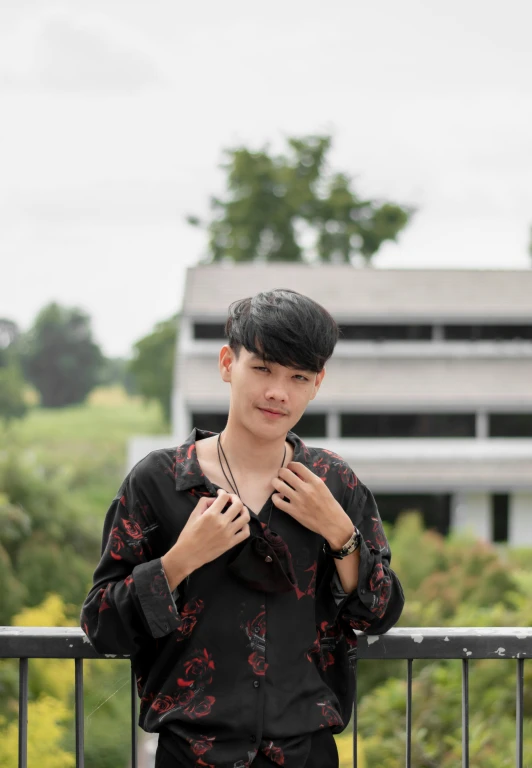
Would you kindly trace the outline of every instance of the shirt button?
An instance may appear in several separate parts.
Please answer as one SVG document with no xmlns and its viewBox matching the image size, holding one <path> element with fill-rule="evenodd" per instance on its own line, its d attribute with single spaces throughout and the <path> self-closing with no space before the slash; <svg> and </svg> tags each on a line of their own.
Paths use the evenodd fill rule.
<svg viewBox="0 0 532 768">
<path fill-rule="evenodd" d="M 257 688 L 259 687 L 260 683 L 258 680 L 255 680 L 253 683 L 254 687 Z"/>
<path fill-rule="evenodd" d="M 251 734 L 253 735 L 250 735 L 250 740 L 253 744 L 254 743 L 256 739 L 255 735 Z"/>
<path fill-rule="evenodd" d="M 272 557 L 268 555 L 267 557 L 266 555 L 265 562 L 270 563 L 272 562 Z"/>
<path fill-rule="evenodd" d="M 169 629 L 169 625 L 168 623 L 164 623 L 163 627 L 165 631 L 168 631 Z"/>
<path fill-rule="evenodd" d="M 361 590 L 361 594 L 366 594 L 366 591 L 363 587 Z"/>
</svg>

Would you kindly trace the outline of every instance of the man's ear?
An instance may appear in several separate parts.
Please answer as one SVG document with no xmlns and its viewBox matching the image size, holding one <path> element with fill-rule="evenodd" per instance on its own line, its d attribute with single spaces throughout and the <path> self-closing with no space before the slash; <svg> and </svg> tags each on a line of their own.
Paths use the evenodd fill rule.
<svg viewBox="0 0 532 768">
<path fill-rule="evenodd" d="M 222 379 L 225 382 L 231 382 L 231 372 L 234 359 L 234 354 L 229 345 L 223 345 L 219 354 L 219 367 Z"/>
<path fill-rule="evenodd" d="M 325 375 L 326 371 L 325 367 L 323 367 L 323 368 L 320 372 L 316 374 L 316 377 L 313 392 L 310 399 L 314 399 L 317 394 L 319 389 L 321 385 L 321 383 Z"/>
</svg>

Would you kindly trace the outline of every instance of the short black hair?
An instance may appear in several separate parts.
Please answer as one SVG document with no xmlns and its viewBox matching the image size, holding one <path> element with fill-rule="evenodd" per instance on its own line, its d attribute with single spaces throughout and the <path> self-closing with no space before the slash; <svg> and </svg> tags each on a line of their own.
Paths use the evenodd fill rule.
<svg viewBox="0 0 532 768">
<path fill-rule="evenodd" d="M 229 307 L 229 313 L 224 332 L 237 358 L 242 347 L 267 361 L 302 370 L 320 372 L 333 353 L 339 333 L 337 324 L 330 314 L 319 304 L 308 297 L 290 289 L 275 289 L 270 291 L 260 292 L 254 296 L 234 301 Z"/>
</svg>

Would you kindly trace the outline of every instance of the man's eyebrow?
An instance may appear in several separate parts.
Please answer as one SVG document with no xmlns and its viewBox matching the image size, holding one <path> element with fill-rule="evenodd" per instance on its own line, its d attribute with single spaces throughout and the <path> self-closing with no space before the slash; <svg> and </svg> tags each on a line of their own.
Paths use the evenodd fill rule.
<svg viewBox="0 0 532 768">
<path fill-rule="evenodd" d="M 252 361 L 259 361 L 263 363 L 272 364 L 272 362 L 259 355 L 252 353 L 250 359 Z M 301 373 L 306 373 L 311 374 L 315 373 L 312 370 L 303 368 L 295 368 L 291 366 L 285 366 Z"/>
</svg>

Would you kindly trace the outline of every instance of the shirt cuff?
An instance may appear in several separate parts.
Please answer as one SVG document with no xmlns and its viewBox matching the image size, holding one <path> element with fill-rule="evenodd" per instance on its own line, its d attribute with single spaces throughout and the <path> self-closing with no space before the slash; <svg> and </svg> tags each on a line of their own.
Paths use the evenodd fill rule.
<svg viewBox="0 0 532 768">
<path fill-rule="evenodd" d="M 133 569 L 132 574 L 138 598 L 146 621 L 152 635 L 156 639 L 164 636 L 175 630 L 180 624 L 180 618 L 176 604 L 176 598 L 179 593 L 177 587 L 172 593 L 160 557 L 156 559 L 136 565 Z"/>
<path fill-rule="evenodd" d="M 335 567 L 333 576 L 331 580 L 331 588 L 334 600 L 337 606 L 341 603 L 348 594 L 343 588 L 337 569 Z"/>
</svg>

